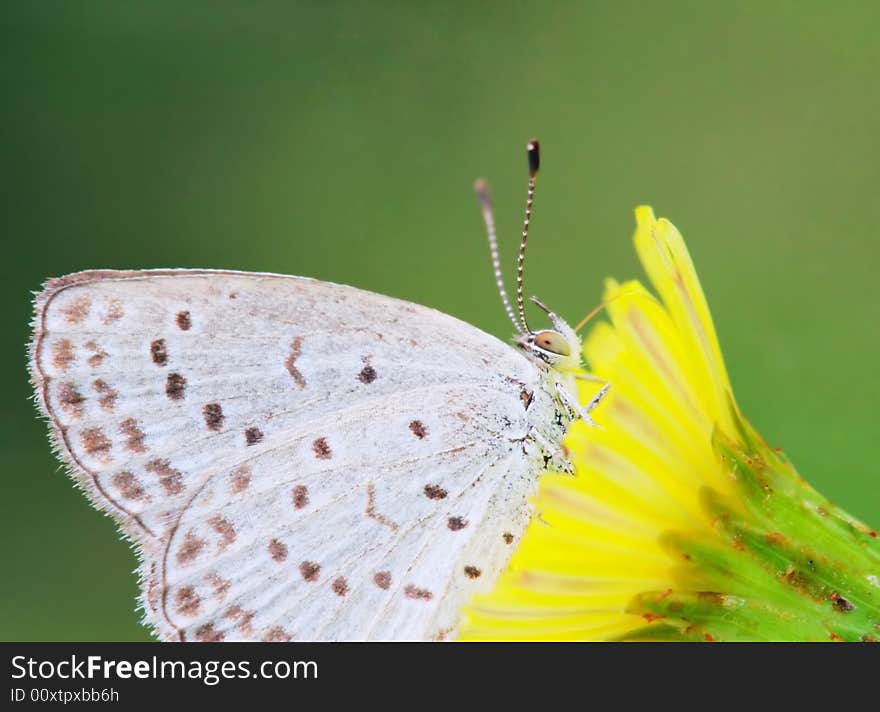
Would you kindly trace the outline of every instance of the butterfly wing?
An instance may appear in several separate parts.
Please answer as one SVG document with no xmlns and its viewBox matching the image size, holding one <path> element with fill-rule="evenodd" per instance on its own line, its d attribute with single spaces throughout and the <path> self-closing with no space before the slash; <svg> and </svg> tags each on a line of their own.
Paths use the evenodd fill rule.
<svg viewBox="0 0 880 712">
<path fill-rule="evenodd" d="M 424 307 L 348 287 L 298 277 L 217 271 L 168 270 L 144 272 L 88 271 L 52 281 L 38 297 L 30 366 L 39 403 L 50 422 L 58 450 L 94 504 L 112 515 L 140 550 L 146 619 L 162 638 L 194 640 L 270 639 L 424 639 L 454 633 L 459 608 L 474 593 L 492 585 L 529 517 L 526 502 L 536 470 L 521 444 L 528 431 L 524 393 L 542 387 L 538 370 L 508 345 L 456 319 Z"/>
</svg>

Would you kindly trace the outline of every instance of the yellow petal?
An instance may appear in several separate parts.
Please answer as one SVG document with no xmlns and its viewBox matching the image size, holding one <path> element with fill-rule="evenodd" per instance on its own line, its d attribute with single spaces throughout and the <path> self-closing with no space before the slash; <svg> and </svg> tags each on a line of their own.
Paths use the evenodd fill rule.
<svg viewBox="0 0 880 712">
<path fill-rule="evenodd" d="M 728 394 L 732 392 L 708 306 L 689 254 L 678 230 L 666 219 L 656 219 L 650 207 L 640 206 L 636 211 L 637 226 L 634 238 L 635 247 L 651 282 L 657 291 L 676 326 L 684 344 L 685 350 L 693 356 L 689 373 L 697 388 L 707 414 L 712 422 L 719 422 L 728 434 L 734 432 L 733 423 L 728 411 Z"/>
<path fill-rule="evenodd" d="M 613 385 L 594 416 L 602 428 L 591 428 L 582 421 L 572 423 L 564 442 L 576 475 L 543 474 L 534 501 L 536 514 L 493 591 L 475 598 L 466 610 L 461 639 L 552 640 L 606 639 L 621 636 L 646 624 L 642 617 L 628 612 L 631 601 L 645 591 L 667 591 L 683 580 L 682 564 L 662 544 L 666 532 L 686 533 L 695 538 L 712 537 L 714 528 L 701 505 L 701 493 L 707 486 L 722 493 L 732 491 L 732 482 L 712 452 L 711 437 L 716 425 L 734 431 L 729 409 L 730 387 L 706 302 L 681 236 L 669 222 L 655 219 L 650 207 L 637 208 L 636 248 L 660 300 L 649 293 L 638 281 L 607 281 L 604 298 L 610 322 L 596 322 L 584 340 L 583 352 L 591 373 Z M 596 393 L 597 383 L 581 383 L 579 395 L 585 402 Z"/>
</svg>

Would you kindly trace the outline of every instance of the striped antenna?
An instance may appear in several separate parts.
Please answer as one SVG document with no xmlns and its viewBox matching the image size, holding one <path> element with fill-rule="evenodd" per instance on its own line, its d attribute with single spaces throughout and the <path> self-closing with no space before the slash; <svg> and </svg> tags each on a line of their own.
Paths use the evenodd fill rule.
<svg viewBox="0 0 880 712">
<path fill-rule="evenodd" d="M 523 279 L 525 252 L 534 197 L 536 178 L 540 163 L 539 143 L 537 139 L 533 139 L 528 142 L 527 150 L 529 169 L 529 176 L 526 206 L 520 246 L 517 264 L 517 303 L 519 316 L 526 333 L 531 333 L 525 315 L 523 293 Z"/>
<path fill-rule="evenodd" d="M 517 331 L 522 334 L 522 328 L 517 321 L 504 284 L 500 262 L 494 217 L 487 183 L 483 179 L 479 179 L 474 183 L 474 188 L 480 203 L 487 232 L 493 268 L 497 287 L 506 312 Z"/>
</svg>

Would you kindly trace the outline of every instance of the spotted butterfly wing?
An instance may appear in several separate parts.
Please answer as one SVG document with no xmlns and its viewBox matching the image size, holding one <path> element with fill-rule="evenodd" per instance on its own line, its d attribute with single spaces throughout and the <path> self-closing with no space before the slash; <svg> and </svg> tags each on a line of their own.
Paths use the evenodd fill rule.
<svg viewBox="0 0 880 712">
<path fill-rule="evenodd" d="M 139 550 L 146 621 L 163 640 L 352 640 L 433 639 L 454 636 L 462 604 L 495 581 L 524 528 L 539 458 L 529 433 L 537 427 L 545 441 L 558 442 L 561 435 L 542 370 L 511 347 L 469 325 L 434 310 L 348 287 L 298 277 L 222 271 L 169 270 L 136 272 L 90 271 L 51 281 L 37 299 L 30 367 L 38 401 L 49 421 L 57 449 L 93 504 L 112 515 Z"/>
</svg>

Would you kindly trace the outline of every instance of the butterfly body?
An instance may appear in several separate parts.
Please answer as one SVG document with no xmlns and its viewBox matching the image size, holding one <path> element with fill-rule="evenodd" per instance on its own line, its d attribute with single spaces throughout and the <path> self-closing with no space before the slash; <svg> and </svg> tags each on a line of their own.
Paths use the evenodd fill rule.
<svg viewBox="0 0 880 712">
<path fill-rule="evenodd" d="M 461 321 L 428 308 L 344 286 L 289 276 L 204 270 L 161 270 L 137 272 L 91 271 L 53 280 L 38 298 L 30 368 L 40 404 L 51 425 L 56 447 L 94 504 L 113 515 L 140 554 L 145 619 L 163 640 L 310 640 L 428 639 L 454 636 L 461 608 L 473 594 L 489 588 L 505 565 L 530 516 L 528 497 L 547 462 L 565 469 L 560 443 L 573 414 L 560 390 L 572 388 L 570 375 Z"/>
</svg>

